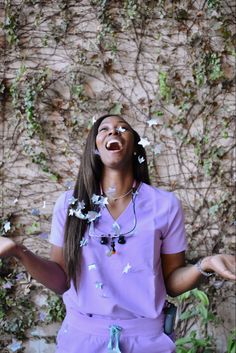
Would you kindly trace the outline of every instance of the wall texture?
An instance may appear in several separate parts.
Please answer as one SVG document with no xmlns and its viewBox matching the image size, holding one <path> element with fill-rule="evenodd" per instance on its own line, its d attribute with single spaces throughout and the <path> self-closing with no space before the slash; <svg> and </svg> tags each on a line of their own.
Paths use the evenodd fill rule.
<svg viewBox="0 0 236 353">
<path fill-rule="evenodd" d="M 235 221 L 233 213 L 235 206 L 235 196 L 233 187 L 235 182 L 234 157 L 235 145 L 234 136 L 235 126 L 233 120 L 235 105 L 235 32 L 234 1 L 144 1 L 132 0 L 114 1 L 99 0 L 67 1 L 7 0 L 0 2 L 0 30 L 1 174 L 1 234 L 22 242 L 39 254 L 47 257 L 49 250 L 48 239 L 53 204 L 62 191 L 73 187 L 85 139 L 93 120 L 104 113 L 111 112 L 124 115 L 147 142 L 146 150 L 153 184 L 175 192 L 182 202 L 185 212 L 189 245 L 187 256 L 189 262 L 193 262 L 200 257 L 214 253 L 235 251 Z M 58 298 L 31 279 L 15 261 L 2 261 L 0 269 L 0 352 L 23 351 L 29 353 L 52 353 L 58 324 L 63 316 L 63 306 Z M 235 324 L 235 285 L 213 278 L 203 287 L 210 299 L 209 309 L 221 320 L 217 325 L 207 317 L 205 327 L 197 327 L 198 332 L 215 335 L 213 352 L 226 352 L 226 339 Z M 186 320 L 178 323 L 178 336 L 187 335 L 194 322 Z"/>
</svg>

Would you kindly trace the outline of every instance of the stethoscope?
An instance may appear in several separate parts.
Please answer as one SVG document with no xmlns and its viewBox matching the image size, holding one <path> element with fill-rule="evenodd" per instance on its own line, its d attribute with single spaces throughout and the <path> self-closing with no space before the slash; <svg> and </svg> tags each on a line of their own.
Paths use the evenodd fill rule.
<svg viewBox="0 0 236 353">
<path fill-rule="evenodd" d="M 126 243 L 126 238 L 130 236 L 131 236 L 137 225 L 137 218 L 135 205 L 135 201 L 138 194 L 138 189 L 135 187 L 133 187 L 131 197 L 132 195 L 132 206 L 134 218 L 134 221 L 131 229 L 128 231 L 124 233 L 120 233 L 120 228 L 118 224 L 119 223 L 114 222 L 113 225 L 114 233 L 112 234 L 103 233 L 99 235 L 95 233 L 95 227 L 94 222 L 91 222 L 89 227 L 89 231 L 88 235 L 92 238 L 96 238 L 100 239 L 100 244 L 108 246 L 110 245 L 110 251 L 107 256 L 110 256 L 117 253 L 116 252 L 116 242 L 117 242 L 122 245 Z"/>
</svg>

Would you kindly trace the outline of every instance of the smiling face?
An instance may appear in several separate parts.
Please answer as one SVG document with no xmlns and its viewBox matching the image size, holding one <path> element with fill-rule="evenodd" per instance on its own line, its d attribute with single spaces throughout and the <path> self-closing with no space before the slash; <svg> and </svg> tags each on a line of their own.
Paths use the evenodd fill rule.
<svg viewBox="0 0 236 353">
<path fill-rule="evenodd" d="M 115 116 L 111 116 L 104 119 L 99 126 L 98 131 L 96 138 L 96 144 L 99 154 L 104 166 L 110 168 L 116 169 L 117 168 L 123 168 L 132 165 L 131 161 L 134 149 L 134 137 L 132 129 L 126 121 L 120 117 Z"/>
</svg>

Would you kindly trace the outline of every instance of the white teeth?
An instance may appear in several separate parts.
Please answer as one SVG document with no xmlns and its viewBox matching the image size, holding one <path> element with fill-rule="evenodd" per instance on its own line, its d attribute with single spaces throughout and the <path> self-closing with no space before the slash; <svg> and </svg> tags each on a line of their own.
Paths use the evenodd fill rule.
<svg viewBox="0 0 236 353">
<path fill-rule="evenodd" d="M 121 142 L 118 140 L 113 139 L 115 140 L 110 140 L 106 143 L 106 147 L 108 150 L 113 143 L 114 145 L 114 143 L 119 145 L 119 148 L 123 147 L 122 146 Z"/>
</svg>

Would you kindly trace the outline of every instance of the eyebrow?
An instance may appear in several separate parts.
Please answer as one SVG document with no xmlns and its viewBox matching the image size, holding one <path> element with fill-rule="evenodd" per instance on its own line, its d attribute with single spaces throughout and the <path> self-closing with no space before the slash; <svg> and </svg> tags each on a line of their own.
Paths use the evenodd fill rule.
<svg viewBox="0 0 236 353">
<path fill-rule="evenodd" d="M 128 123 L 123 120 L 116 122 L 119 124 L 127 124 L 125 125 L 130 126 Z M 102 122 L 99 127 L 103 125 L 109 124 L 109 122 Z"/>
</svg>

